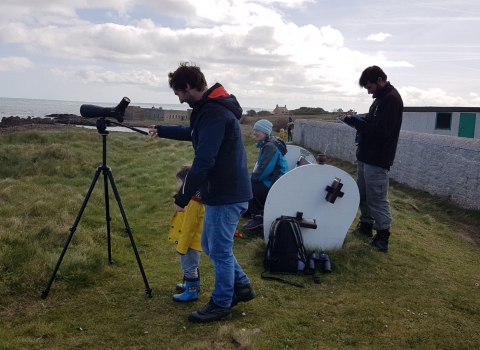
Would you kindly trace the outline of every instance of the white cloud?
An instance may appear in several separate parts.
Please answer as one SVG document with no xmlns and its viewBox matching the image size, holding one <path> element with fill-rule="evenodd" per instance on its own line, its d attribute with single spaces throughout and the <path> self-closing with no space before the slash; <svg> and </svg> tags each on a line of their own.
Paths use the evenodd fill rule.
<svg viewBox="0 0 480 350">
<path fill-rule="evenodd" d="M 0 72 L 3 71 L 23 71 L 34 67 L 34 65 L 28 58 L 22 57 L 0 57 Z"/>
<path fill-rule="evenodd" d="M 262 4 L 281 4 L 281 5 L 297 7 L 303 6 L 308 3 L 313 3 L 316 1 L 314 0 L 251 0 L 248 2 L 254 2 Z"/>
<path fill-rule="evenodd" d="M 0 71 L 7 72 L 37 66 L 42 67 L 42 74 L 49 71 L 56 81 L 81 82 L 80 86 L 88 86 L 95 97 L 113 90 L 116 83 L 121 88 L 137 86 L 140 91 L 169 91 L 165 77 L 181 61 L 192 61 L 201 66 L 210 85 L 218 80 L 242 101 L 246 100 L 250 106 L 289 105 L 324 106 L 328 109 L 337 108 L 362 110 L 359 105 L 366 106 L 372 101 L 358 85 L 358 78 L 365 67 L 375 64 L 383 68 L 396 86 L 406 86 L 402 92 L 410 105 L 441 102 L 449 105 L 472 101 L 479 97 L 467 93 L 476 89 L 473 73 L 469 72 L 468 80 L 452 71 L 453 66 L 443 67 L 440 73 L 434 70 L 434 60 L 446 60 L 451 55 L 462 58 L 463 70 L 475 71 L 479 45 L 464 45 L 456 50 L 446 36 L 436 37 L 438 26 L 429 27 L 425 17 L 437 24 L 438 14 L 416 12 L 415 23 L 425 22 L 421 32 L 411 26 L 399 28 L 394 26 L 412 24 L 412 17 L 402 10 L 403 5 L 378 5 L 377 20 L 366 23 L 357 20 L 371 12 L 367 5 L 342 5 L 311 0 L 201 0 L 21 0 L 2 2 L 0 6 L 0 51 L 9 56 L 24 56 L 24 61 L 18 61 L 17 66 L 0 59 Z M 458 18 L 442 12 L 446 27 Z M 395 32 L 395 40 L 382 43 L 392 36 Z M 412 0 L 406 7 L 416 6 Z M 386 32 L 376 33 L 380 27 Z M 428 45 L 420 40 L 426 38 Z"/>
<path fill-rule="evenodd" d="M 476 94 L 478 93 L 470 92 L 469 96 L 472 97 L 477 97 L 480 95 Z"/>
<path fill-rule="evenodd" d="M 413 67 L 406 61 L 389 61 L 384 54 L 367 55 L 344 47 L 344 39 L 340 31 L 329 26 L 319 28 L 312 25 L 299 26 L 293 23 L 286 23 L 279 20 L 275 25 L 261 25 L 248 24 L 214 26 L 210 28 L 184 29 L 173 29 L 156 26 L 152 20 L 141 20 L 136 26 L 109 23 L 93 25 L 78 25 L 68 28 L 52 26 L 44 27 L 31 31 L 24 25 L 14 24 L 5 26 L 0 32 L 0 39 L 23 45 L 28 51 L 74 61 L 80 59 L 89 62 L 101 61 L 136 67 L 147 66 L 159 71 L 172 70 L 180 60 L 194 61 L 205 67 L 212 77 L 219 75 L 218 80 L 227 81 L 244 90 L 251 84 L 259 85 L 279 95 L 288 95 L 289 90 L 300 91 L 307 89 L 308 93 L 329 92 L 355 95 L 359 93 L 356 81 L 361 71 L 373 61 L 383 67 Z M 100 79 L 98 74 L 92 75 L 88 73 L 84 81 L 107 82 L 112 81 L 104 74 Z M 126 73 L 118 73 L 117 78 L 124 77 Z M 109 77 L 114 75 L 110 69 Z"/>
<path fill-rule="evenodd" d="M 387 38 L 393 36 L 387 33 L 379 32 L 381 33 L 371 34 L 364 40 L 371 41 L 384 42 Z"/>
<path fill-rule="evenodd" d="M 448 93 L 443 90 L 439 88 L 435 88 L 425 89 L 425 90 L 410 86 L 399 88 L 399 91 L 401 95 L 405 106 L 460 106 L 468 104 L 467 100 L 461 97 L 449 95 Z"/>
<path fill-rule="evenodd" d="M 121 84 L 131 84 L 150 87 L 158 87 L 166 82 L 166 78 L 160 78 L 153 73 L 147 70 L 135 70 L 119 72 L 107 71 L 102 70 L 100 67 L 86 67 L 85 69 L 73 70 L 68 70 L 52 69 L 52 74 L 55 76 L 72 80 L 80 81 L 85 84 L 89 84 L 91 83 L 112 85 Z"/>
</svg>

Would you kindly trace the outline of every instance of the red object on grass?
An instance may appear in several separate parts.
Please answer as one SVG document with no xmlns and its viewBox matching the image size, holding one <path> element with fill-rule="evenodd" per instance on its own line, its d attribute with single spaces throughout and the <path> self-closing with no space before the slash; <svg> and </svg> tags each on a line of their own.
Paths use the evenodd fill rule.
<svg viewBox="0 0 480 350">
<path fill-rule="evenodd" d="M 242 233 L 237 230 L 236 231 L 234 235 L 236 237 L 243 237 Z"/>
</svg>

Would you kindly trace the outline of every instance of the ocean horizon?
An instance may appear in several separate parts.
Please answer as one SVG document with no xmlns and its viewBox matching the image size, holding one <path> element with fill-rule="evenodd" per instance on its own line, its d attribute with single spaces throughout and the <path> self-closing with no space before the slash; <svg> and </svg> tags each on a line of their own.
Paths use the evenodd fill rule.
<svg viewBox="0 0 480 350">
<path fill-rule="evenodd" d="M 43 99 L 12 98 L 0 97 L 0 120 L 4 117 L 17 116 L 21 118 L 34 117 L 44 117 L 51 114 L 69 114 L 80 115 L 80 107 L 84 104 L 91 104 L 106 107 L 115 107 L 118 103 L 107 102 L 95 103 L 84 101 L 47 100 Z M 186 110 L 190 108 L 187 104 L 176 104 L 152 103 L 140 103 L 132 101 L 129 106 L 138 106 L 143 108 L 160 107 L 166 110 Z M 262 108 L 243 107 L 244 112 L 252 109 L 256 111 L 267 110 Z"/>
<path fill-rule="evenodd" d="M 38 99 L 16 98 L 10 98 L 0 97 L 0 118 L 13 116 L 17 116 L 22 118 L 31 117 L 44 117 L 50 114 L 69 114 L 80 115 L 80 107 L 84 104 L 92 104 L 104 107 L 115 107 L 119 102 L 99 102 L 94 103 L 86 101 L 75 101 L 53 100 Z M 141 103 L 131 102 L 129 106 L 139 106 L 144 108 L 159 107 L 166 109 L 186 110 L 190 107 L 185 104 L 172 104 L 150 103 Z"/>
</svg>

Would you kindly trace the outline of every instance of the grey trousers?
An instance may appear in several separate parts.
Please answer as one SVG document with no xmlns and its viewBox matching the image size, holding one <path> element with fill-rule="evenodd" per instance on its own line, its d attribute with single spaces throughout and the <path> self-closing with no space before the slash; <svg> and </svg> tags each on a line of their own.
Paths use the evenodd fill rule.
<svg viewBox="0 0 480 350">
<path fill-rule="evenodd" d="M 180 261 L 182 270 L 185 277 L 190 279 L 194 279 L 198 278 L 198 269 L 201 252 L 193 249 L 189 248 L 185 254 L 180 256 Z"/>
<path fill-rule="evenodd" d="M 372 223 L 375 230 L 381 230 L 390 229 L 392 220 L 388 198 L 389 180 L 389 171 L 383 168 L 377 166 L 373 166 L 359 161 L 357 167 L 358 174 L 357 183 L 360 194 L 360 203 L 359 207 L 361 212 L 360 222 Z"/>
</svg>

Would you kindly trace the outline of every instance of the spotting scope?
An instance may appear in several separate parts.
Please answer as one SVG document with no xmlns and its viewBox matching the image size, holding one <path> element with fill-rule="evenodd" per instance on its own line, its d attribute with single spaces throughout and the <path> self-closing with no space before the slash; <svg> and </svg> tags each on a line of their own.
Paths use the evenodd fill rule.
<svg viewBox="0 0 480 350">
<path fill-rule="evenodd" d="M 80 113 L 82 117 L 89 118 L 115 118 L 120 123 L 124 122 L 124 117 L 125 111 L 130 101 L 129 97 L 124 97 L 117 106 L 112 108 L 110 107 L 104 107 L 93 105 L 87 104 L 81 105 L 80 109 Z"/>
</svg>

